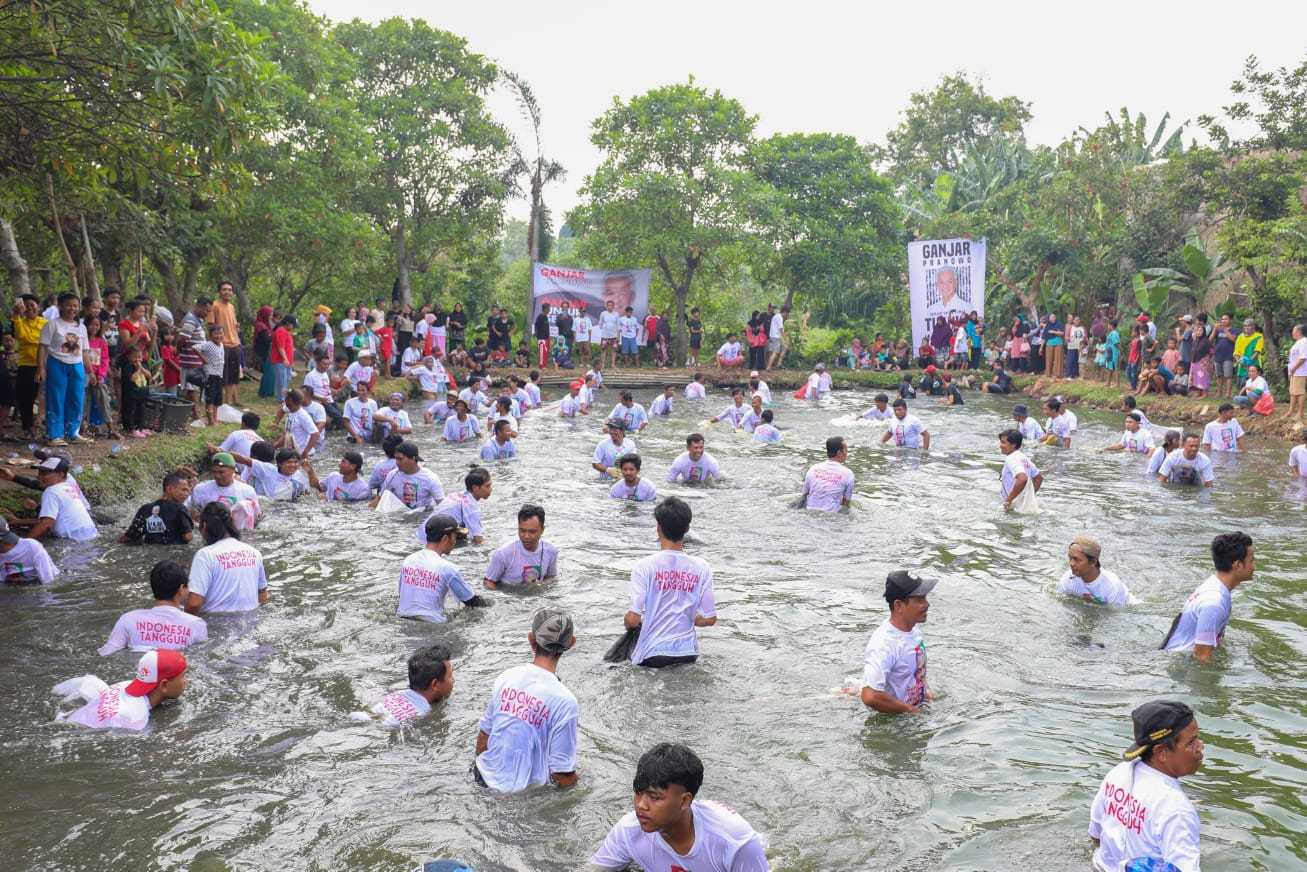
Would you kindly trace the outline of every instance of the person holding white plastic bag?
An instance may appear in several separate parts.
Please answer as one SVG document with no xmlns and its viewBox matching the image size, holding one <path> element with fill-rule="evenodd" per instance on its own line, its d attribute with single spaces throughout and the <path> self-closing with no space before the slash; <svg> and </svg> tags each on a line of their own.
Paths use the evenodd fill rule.
<svg viewBox="0 0 1307 872">
<path fill-rule="evenodd" d="M 1000 479 L 1000 490 L 1005 510 L 1023 513 L 1032 513 L 1040 510 L 1036 494 L 1042 486 L 1043 480 L 1042 474 L 1020 449 L 1023 442 L 1023 436 L 1020 430 L 1010 428 L 999 433 L 999 450 L 1005 457 Z"/>
</svg>

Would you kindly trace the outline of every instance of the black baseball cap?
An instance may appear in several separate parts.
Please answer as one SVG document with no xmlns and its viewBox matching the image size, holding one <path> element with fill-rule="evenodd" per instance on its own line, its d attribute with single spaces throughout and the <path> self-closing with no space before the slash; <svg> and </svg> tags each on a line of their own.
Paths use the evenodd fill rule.
<svg viewBox="0 0 1307 872">
<path fill-rule="evenodd" d="M 918 578 L 913 576 L 905 570 L 898 570 L 888 574 L 886 578 L 885 597 L 890 601 L 919 596 L 925 596 L 936 586 L 937 581 Z"/>
<path fill-rule="evenodd" d="M 1189 706 L 1181 702 L 1168 700 L 1156 700 L 1144 703 L 1133 710 L 1132 714 L 1134 742 L 1122 755 L 1125 760 L 1133 760 L 1138 758 L 1154 745 L 1179 733 L 1194 719 L 1194 712 Z"/>
<path fill-rule="evenodd" d="M 1023 404 L 1018 404 L 1014 406 L 1012 411 L 1014 416 L 1020 416 L 1024 417 L 1028 416 L 1028 407 Z"/>
<path fill-rule="evenodd" d="M 418 461 L 422 460 L 417 445 L 411 442 L 405 441 L 396 446 L 395 453 L 404 455 Z"/>
</svg>

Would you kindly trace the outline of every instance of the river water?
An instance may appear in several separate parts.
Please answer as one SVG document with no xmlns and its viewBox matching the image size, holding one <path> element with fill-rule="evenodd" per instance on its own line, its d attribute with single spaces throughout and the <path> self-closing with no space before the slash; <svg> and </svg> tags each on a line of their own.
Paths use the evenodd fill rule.
<svg viewBox="0 0 1307 872">
<path fill-rule="evenodd" d="M 615 503 L 587 468 L 599 418 L 570 422 L 535 413 L 523 424 L 519 460 L 494 467 L 494 494 L 484 506 L 488 544 L 454 552 L 467 579 L 480 581 L 491 547 L 515 535 L 515 510 L 528 499 L 547 507 L 546 537 L 562 549 L 561 580 L 534 595 L 490 594 L 493 608 L 458 612 L 443 626 L 395 619 L 396 574 L 421 515 L 377 515 L 357 506 L 279 503 L 251 540 L 266 556 L 273 600 L 257 614 L 211 618 L 211 641 L 191 652 L 190 686 L 182 699 L 158 711 L 147 736 L 94 734 L 55 723 L 54 683 L 89 671 L 112 683 L 130 676 L 136 655 L 95 656 L 117 615 L 149 601 L 148 567 L 166 554 L 187 561 L 191 549 L 141 549 L 100 542 L 53 551 L 66 573 L 51 588 L 0 590 L 5 697 L 0 721 L 5 869 L 413 869 L 421 859 L 456 855 L 484 870 L 576 870 L 630 804 L 630 782 L 639 753 L 659 740 L 686 741 L 706 762 L 703 796 L 728 802 L 768 838 L 775 870 L 1087 870 L 1087 810 L 1100 780 L 1130 741 L 1129 710 L 1144 699 L 1166 695 L 1195 706 L 1208 751 L 1202 772 L 1184 782 L 1203 819 L 1204 870 L 1307 870 L 1307 553 L 1303 492 L 1285 469 L 1285 445 L 1262 446 L 1218 467 L 1212 493 L 1175 493 L 1143 479 L 1143 459 L 1090 451 L 1116 438 L 1118 417 L 1084 412 L 1074 450 L 1034 449 L 1046 477 L 1040 516 L 1006 516 L 999 510 L 997 440 L 1012 401 L 976 399 L 959 409 L 913 404 L 935 438 L 929 458 L 881 449 L 876 427 L 846 422 L 870 403 L 869 394 L 845 392 L 816 405 L 777 398 L 784 444 L 765 447 L 712 427 L 707 436 L 728 480 L 705 490 L 661 481 L 686 432 L 727 403 L 721 394 L 653 424 L 639 446 L 660 493 L 684 496 L 696 512 L 688 549 L 713 565 L 720 623 L 701 632 L 703 656 L 696 666 L 651 672 L 601 662 L 620 629 L 631 562 L 656 548 L 651 506 Z M 580 702 L 579 786 L 496 798 L 468 779 L 476 725 L 495 675 L 526 660 L 530 614 L 548 602 L 572 610 L 579 640 L 559 671 Z M 859 680 L 863 644 L 885 615 L 883 576 L 901 566 L 939 578 L 925 632 L 936 701 L 921 718 L 873 715 L 834 689 Z M 1209 572 L 1211 536 L 1235 528 L 1255 538 L 1257 577 L 1235 593 L 1232 625 L 1211 667 L 1155 650 L 1180 603 Z M 456 651 L 456 693 L 417 727 L 396 734 L 349 718 L 404 682 L 407 654 L 430 640 L 446 640 Z M 1084 531 L 1104 542 L 1103 564 L 1121 575 L 1141 602 L 1125 610 L 1098 609 L 1054 596 L 1068 540 Z M 806 467 L 822 458 L 825 436 L 847 435 L 858 488 L 852 511 L 831 517 L 791 509 Z M 476 449 L 441 447 L 428 427 L 417 438 L 447 488 L 457 486 Z"/>
</svg>

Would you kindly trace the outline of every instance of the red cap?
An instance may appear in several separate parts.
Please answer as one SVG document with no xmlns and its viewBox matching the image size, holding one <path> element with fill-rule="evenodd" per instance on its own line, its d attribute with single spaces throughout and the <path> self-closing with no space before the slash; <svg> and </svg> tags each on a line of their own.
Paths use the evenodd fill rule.
<svg viewBox="0 0 1307 872">
<path fill-rule="evenodd" d="M 935 365 L 928 365 L 924 371 L 928 373 L 933 373 L 937 371 Z"/>
<path fill-rule="evenodd" d="M 157 649 L 146 652 L 138 663 L 136 677 L 124 690 L 128 695 L 140 697 L 148 694 L 157 687 L 161 681 L 177 677 L 186 671 L 187 663 L 183 655 L 178 651 Z"/>
<path fill-rule="evenodd" d="M 1137 322 L 1142 323 L 1146 323 L 1149 319 L 1147 315 L 1141 314 L 1136 318 Z"/>
<path fill-rule="evenodd" d="M 575 380 L 571 382 L 569 387 L 575 389 L 579 390 L 584 386 L 584 382 L 580 380 Z"/>
</svg>

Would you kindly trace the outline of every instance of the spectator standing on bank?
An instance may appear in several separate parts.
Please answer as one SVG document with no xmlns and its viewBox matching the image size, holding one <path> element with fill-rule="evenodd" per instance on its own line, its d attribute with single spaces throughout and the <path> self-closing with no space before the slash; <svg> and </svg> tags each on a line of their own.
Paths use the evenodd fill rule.
<svg viewBox="0 0 1307 872">
<path fill-rule="evenodd" d="M 242 373 L 241 344 L 238 319 L 234 298 L 234 287 L 230 281 L 222 281 L 219 286 L 219 298 L 213 304 L 207 320 L 211 324 L 217 324 L 223 327 L 221 341 L 224 351 L 223 392 L 223 402 L 233 405 L 238 405 L 238 387 Z"/>
</svg>

